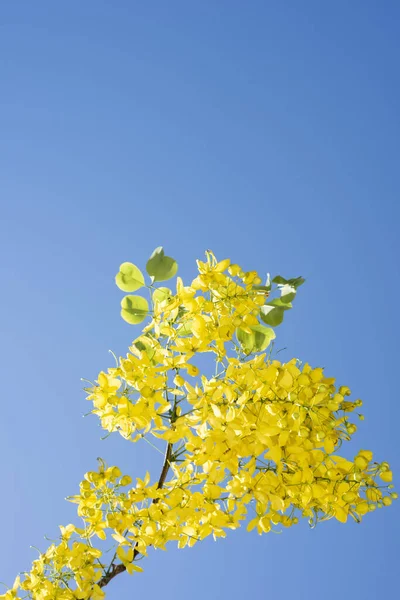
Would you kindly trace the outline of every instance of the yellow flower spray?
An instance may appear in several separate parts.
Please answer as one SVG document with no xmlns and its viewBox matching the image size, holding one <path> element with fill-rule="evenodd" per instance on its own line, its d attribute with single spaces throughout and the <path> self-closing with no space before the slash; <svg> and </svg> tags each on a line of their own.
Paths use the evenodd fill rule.
<svg viewBox="0 0 400 600">
<path fill-rule="evenodd" d="M 357 428 L 350 417 L 362 404 L 361 400 L 349 401 L 350 391 L 346 386 L 336 387 L 334 379 L 326 376 L 321 368 L 314 368 L 295 359 L 283 364 L 272 357 L 271 343 L 275 336 L 274 328 L 281 323 L 304 279 L 268 278 L 264 285 L 256 271 L 246 272 L 228 259 L 218 262 L 211 251 L 206 251 L 206 262 L 197 261 L 199 275 L 186 287 L 178 276 L 175 290 L 155 285 L 177 275 L 177 262 L 157 247 L 147 263 L 151 301 L 137 295 L 126 295 L 121 303 L 121 316 L 134 325 L 151 318 L 124 357 L 119 359 L 117 366 L 99 374 L 96 384 L 86 390 L 104 430 L 118 433 L 131 442 L 154 439 L 163 441 L 166 450 L 157 480 L 148 474 L 132 483 L 132 478 L 100 461 L 98 471 L 86 473 L 78 494 L 71 497 L 84 526 L 68 525 L 62 528 L 59 542 L 50 546 L 0 599 L 9 600 L 22 596 L 38 600 L 103 599 L 105 586 L 119 573 L 142 571 L 136 561 L 146 555 L 149 547 L 165 549 L 167 542 L 176 542 L 179 548 L 191 546 L 210 535 L 217 539 L 246 521 L 248 530 L 256 529 L 259 534 L 292 526 L 305 516 L 311 525 L 334 517 L 343 524 L 350 517 L 358 522 L 377 507 L 389 506 L 397 494 L 392 491 L 392 474 L 387 463 L 374 462 L 371 450 L 360 450 L 352 461 L 336 454 L 344 441 L 349 441 Z M 144 275 L 133 263 L 122 263 L 115 282 L 125 292 L 134 292 L 146 286 Z M 207 375 L 200 370 L 203 355 L 212 355 L 216 373 Z M 107 562 L 102 550 L 106 542 L 115 546 L 113 558 Z"/>
</svg>

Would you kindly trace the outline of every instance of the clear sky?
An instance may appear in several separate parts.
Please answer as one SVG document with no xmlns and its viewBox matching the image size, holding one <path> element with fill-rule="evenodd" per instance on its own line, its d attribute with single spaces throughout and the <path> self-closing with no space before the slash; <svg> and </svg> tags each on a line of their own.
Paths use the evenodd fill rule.
<svg viewBox="0 0 400 600">
<path fill-rule="evenodd" d="M 120 263 L 129 260 L 143 266 L 151 251 L 160 244 L 180 263 L 180 274 L 186 281 L 195 276 L 195 261 L 210 247 L 220 259 L 228 257 L 250 269 L 306 278 L 293 310 L 277 332 L 283 360 L 294 356 L 320 367 L 363 399 L 365 418 L 346 455 L 367 447 L 399 473 L 399 312 L 399 209 L 400 3 L 393 1 L 188 1 L 71 0 L 67 2 L 3 0 L 0 5 L 0 236 L 2 292 L 0 298 L 2 388 L 0 429 L 1 491 L 0 579 L 8 584 L 38 556 L 30 544 L 44 550 L 61 525 L 72 521 L 76 509 L 63 498 L 75 492 L 84 472 L 95 468 L 97 455 L 134 476 L 142 476 L 149 465 L 156 477 L 160 457 L 151 449 L 127 443 L 116 435 L 102 441 L 96 417 L 81 418 L 89 409 L 80 377 L 92 378 L 113 363 L 109 349 L 122 356 L 138 330 L 124 323 L 118 314 L 121 294 L 112 281 Z M 330 521 L 311 531 L 306 522 L 278 535 L 239 531 L 215 543 L 211 539 L 190 549 L 151 553 L 142 576 L 121 575 L 108 587 L 107 598 L 185 599 L 262 597 L 278 599 L 307 598 L 375 600 L 398 590 L 399 505 L 368 515 L 360 525 Z"/>
</svg>

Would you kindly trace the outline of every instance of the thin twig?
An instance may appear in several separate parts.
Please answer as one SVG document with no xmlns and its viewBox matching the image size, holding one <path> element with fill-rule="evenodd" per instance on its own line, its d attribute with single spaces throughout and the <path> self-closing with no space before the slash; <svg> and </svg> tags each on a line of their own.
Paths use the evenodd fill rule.
<svg viewBox="0 0 400 600">
<path fill-rule="evenodd" d="M 102 577 L 98 583 L 99 587 L 102 588 L 106 586 L 111 580 L 119 574 L 125 571 L 126 569 L 125 565 L 121 564 L 114 564 L 112 562 L 106 574 Z M 162 470 L 157 485 L 157 489 L 162 489 L 169 471 L 172 454 L 172 444 L 168 443 L 165 454 L 164 459 Z M 134 561 L 136 557 L 139 553 L 140 554 L 135 545 L 133 559 Z M 153 498 L 152 504 L 157 504 L 160 498 Z"/>
</svg>

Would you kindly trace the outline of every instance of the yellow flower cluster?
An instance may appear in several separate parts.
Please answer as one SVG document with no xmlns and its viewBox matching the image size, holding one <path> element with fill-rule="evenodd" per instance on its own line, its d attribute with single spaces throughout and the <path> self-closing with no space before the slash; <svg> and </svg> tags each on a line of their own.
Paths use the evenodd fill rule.
<svg viewBox="0 0 400 600">
<path fill-rule="evenodd" d="M 190 546 L 210 535 L 224 537 L 227 529 L 236 529 L 246 519 L 248 531 L 255 527 L 260 534 L 296 524 L 301 516 L 313 524 L 334 517 L 342 523 L 350 516 L 357 521 L 377 507 L 388 506 L 397 495 L 391 491 L 392 474 L 388 464 L 373 462 L 372 452 L 363 449 L 350 461 L 336 454 L 343 442 L 349 440 L 357 429 L 349 416 L 363 403 L 349 400 L 350 390 L 346 387 L 336 388 L 334 379 L 326 377 L 321 368 L 313 368 L 294 359 L 283 365 L 264 351 L 274 336 L 273 331 L 260 323 L 260 315 L 270 292 L 270 285 L 263 286 L 257 272 L 245 272 L 228 260 L 218 262 L 209 251 L 206 262 L 198 262 L 198 275 L 188 287 L 178 277 L 175 295 L 167 288 L 154 289 L 152 319 L 132 345 L 126 358 L 121 358 L 116 367 L 100 373 L 96 384 L 87 392 L 103 427 L 108 432 L 117 431 L 125 438 L 134 442 L 151 437 L 164 442 L 166 453 L 159 480 L 151 481 L 149 473 L 135 484 L 116 467 L 108 467 L 101 460 L 98 471 L 87 473 L 80 486 L 80 493 L 69 499 L 77 504 L 83 527 L 62 526 L 60 544 L 54 544 L 34 562 L 31 570 L 0 598 L 7 600 L 17 599 L 19 588 L 35 600 L 66 599 L 98 599 L 104 596 L 103 588 L 117 573 L 140 571 L 136 559 L 145 556 L 149 547 L 165 549 L 167 542 L 175 541 L 179 547 Z M 115 556 L 105 565 L 103 550 L 105 541 L 115 543 Z M 207 369 L 211 356 L 216 372 L 208 378 L 200 373 Z"/>
</svg>

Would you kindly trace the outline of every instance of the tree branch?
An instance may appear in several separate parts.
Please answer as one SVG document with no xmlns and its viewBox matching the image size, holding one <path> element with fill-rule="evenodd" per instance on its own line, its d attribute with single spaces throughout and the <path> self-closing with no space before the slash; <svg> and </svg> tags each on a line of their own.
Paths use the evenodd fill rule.
<svg viewBox="0 0 400 600">
<path fill-rule="evenodd" d="M 164 459 L 163 467 L 160 475 L 157 487 L 157 489 L 162 489 L 170 467 L 170 463 L 172 455 L 172 444 L 168 443 L 165 454 Z M 153 503 L 157 503 L 159 499 L 157 498 L 153 500 Z"/>
<path fill-rule="evenodd" d="M 168 443 L 165 454 L 164 459 L 162 470 L 157 485 L 157 489 L 162 489 L 164 485 L 170 467 L 170 463 L 172 455 L 172 444 Z M 98 583 L 99 587 L 102 588 L 104 587 L 115 577 L 126 570 L 126 567 L 122 564 L 111 564 L 106 574 L 102 577 Z M 139 552 L 135 546 L 133 558 L 134 561 Z M 157 504 L 160 498 L 156 498 L 152 500 L 152 504 Z"/>
</svg>

